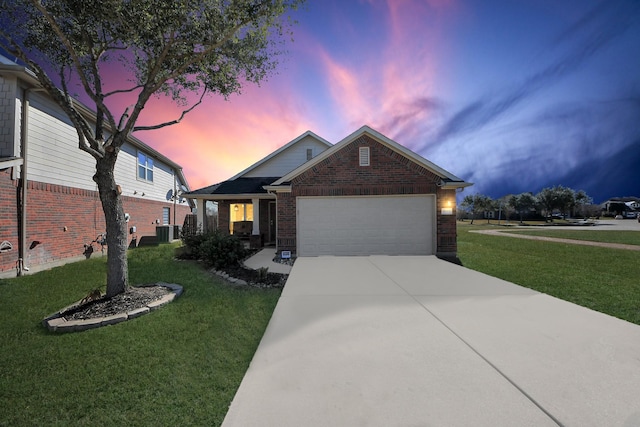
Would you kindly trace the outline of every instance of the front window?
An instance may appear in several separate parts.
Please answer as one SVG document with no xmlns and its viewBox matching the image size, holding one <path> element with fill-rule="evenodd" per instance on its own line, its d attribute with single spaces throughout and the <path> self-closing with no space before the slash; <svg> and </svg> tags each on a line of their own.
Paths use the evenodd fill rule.
<svg viewBox="0 0 640 427">
<path fill-rule="evenodd" d="M 253 204 L 249 203 L 235 203 L 230 205 L 230 230 L 231 234 L 250 234 L 251 230 L 247 230 L 250 224 L 246 222 L 253 222 Z M 233 223 L 237 223 L 235 227 Z"/>
<path fill-rule="evenodd" d="M 141 152 L 138 152 L 138 178 L 144 180 L 148 181 L 153 182 L 153 159 Z"/>
</svg>

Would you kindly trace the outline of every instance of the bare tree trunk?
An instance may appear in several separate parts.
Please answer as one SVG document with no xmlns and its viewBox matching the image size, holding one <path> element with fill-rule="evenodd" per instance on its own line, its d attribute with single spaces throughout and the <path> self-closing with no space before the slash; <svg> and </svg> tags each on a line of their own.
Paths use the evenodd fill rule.
<svg viewBox="0 0 640 427">
<path fill-rule="evenodd" d="M 125 291 L 128 285 L 127 239 L 126 226 L 120 188 L 115 182 L 114 169 L 117 153 L 106 153 L 104 158 L 97 160 L 97 171 L 93 178 L 97 184 L 106 223 L 107 243 L 107 285 L 106 296 L 109 298 Z"/>
</svg>

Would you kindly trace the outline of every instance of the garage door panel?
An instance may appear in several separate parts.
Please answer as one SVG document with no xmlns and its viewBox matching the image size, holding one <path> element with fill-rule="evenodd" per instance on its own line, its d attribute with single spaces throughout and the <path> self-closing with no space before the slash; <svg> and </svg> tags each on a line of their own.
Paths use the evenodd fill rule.
<svg viewBox="0 0 640 427">
<path fill-rule="evenodd" d="M 375 254 L 406 255 L 433 255 L 433 246 L 435 207 L 435 196 L 398 196 L 396 197 L 337 197 L 333 198 L 311 197 L 301 197 L 297 199 L 297 222 L 298 252 L 300 256 L 333 255 L 371 255 Z"/>
</svg>

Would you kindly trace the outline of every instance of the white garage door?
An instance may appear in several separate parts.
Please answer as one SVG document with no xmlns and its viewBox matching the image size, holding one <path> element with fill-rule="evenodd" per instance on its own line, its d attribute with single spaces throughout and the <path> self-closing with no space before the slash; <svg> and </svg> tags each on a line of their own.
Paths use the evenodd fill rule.
<svg viewBox="0 0 640 427">
<path fill-rule="evenodd" d="M 435 196 L 414 196 L 366 197 L 297 197 L 297 222 L 298 256 L 335 255 L 430 255 L 434 253 L 435 203 Z"/>
</svg>

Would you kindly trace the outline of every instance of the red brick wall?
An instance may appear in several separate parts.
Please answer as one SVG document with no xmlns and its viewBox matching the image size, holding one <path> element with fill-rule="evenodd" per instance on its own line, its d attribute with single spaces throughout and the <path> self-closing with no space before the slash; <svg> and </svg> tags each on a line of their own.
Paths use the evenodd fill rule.
<svg viewBox="0 0 640 427">
<path fill-rule="evenodd" d="M 352 196 L 422 194 L 436 194 L 437 206 L 437 252 L 449 254 L 456 252 L 456 231 L 455 214 L 448 216 L 441 216 L 441 204 L 449 197 L 455 204 L 455 190 L 443 190 L 437 185 L 441 178 L 393 150 L 364 134 L 359 138 L 294 179 L 291 184 L 292 190 L 291 194 L 278 193 L 278 250 L 296 250 L 296 196 Z M 362 146 L 370 147 L 370 166 L 365 167 L 359 166 L 359 148 Z"/>
<path fill-rule="evenodd" d="M 19 257 L 18 244 L 18 189 L 17 185 L 18 181 L 11 179 L 12 167 L 4 170 L 0 170 L 0 242 L 7 241 L 11 243 L 14 248 L 10 251 L 0 253 L 0 273 L 8 270 L 15 269 L 16 263 Z"/>
<path fill-rule="evenodd" d="M 27 202 L 27 245 L 24 264 L 29 267 L 81 256 L 84 251 L 84 245 L 89 243 L 105 230 L 104 215 L 97 191 L 87 190 L 38 182 L 29 182 Z M 123 197 L 124 210 L 131 215 L 128 227 L 137 226 L 136 234 L 129 234 L 129 242 L 134 238 L 139 240 L 144 236 L 156 236 L 156 218 L 162 223 L 163 207 L 170 207 L 170 224 L 174 223 L 174 204 L 131 197 Z M 0 272 L 15 268 L 15 262 L 18 256 L 18 212 L 17 203 L 12 202 L 5 208 L 5 193 L 13 191 L 15 201 L 16 181 L 7 186 L 4 173 L 0 182 L 0 191 L 2 195 L 2 217 L 0 225 L 4 234 L 5 224 L 14 237 L 14 249 L 11 257 L 0 255 Z M 186 214 L 191 213 L 188 204 L 176 204 L 176 224 L 182 226 Z M 94 249 L 99 250 L 101 246 L 94 244 Z"/>
</svg>

